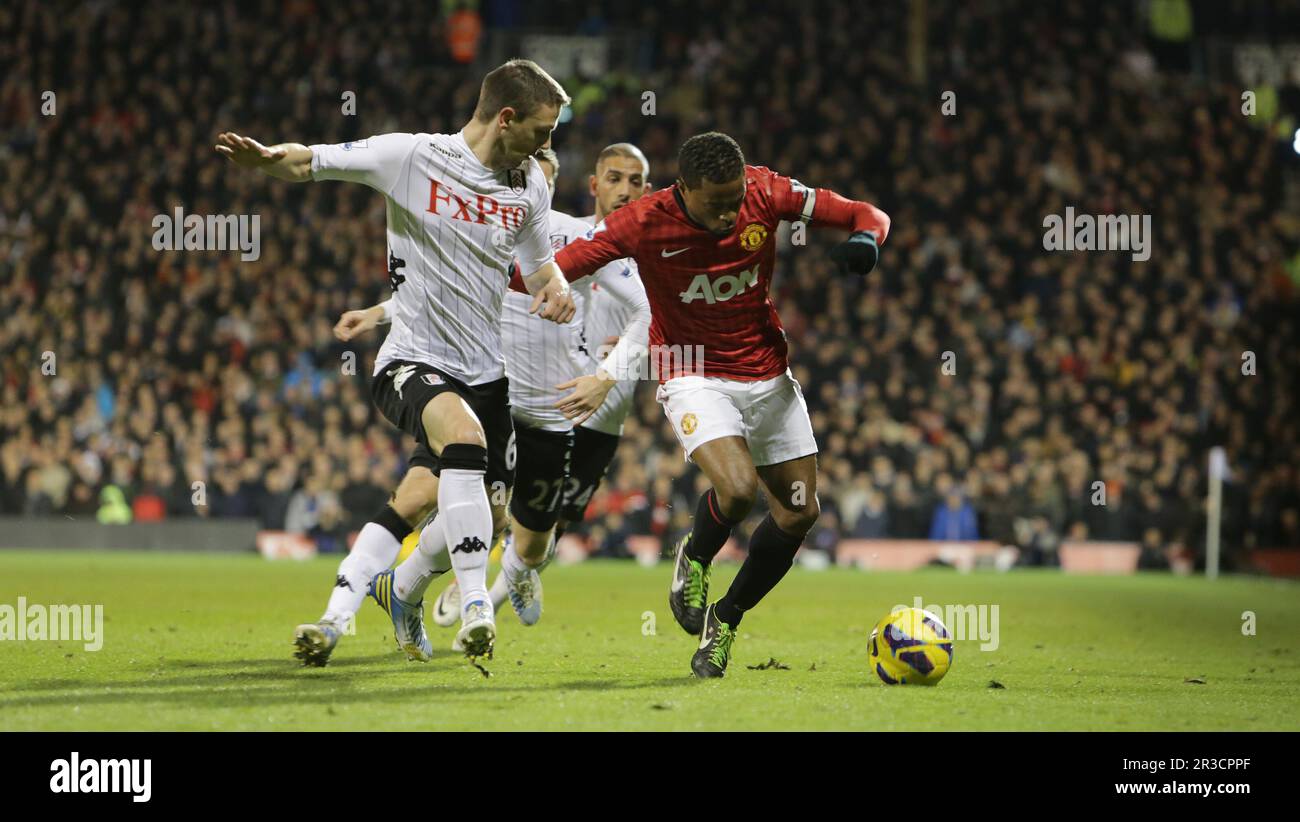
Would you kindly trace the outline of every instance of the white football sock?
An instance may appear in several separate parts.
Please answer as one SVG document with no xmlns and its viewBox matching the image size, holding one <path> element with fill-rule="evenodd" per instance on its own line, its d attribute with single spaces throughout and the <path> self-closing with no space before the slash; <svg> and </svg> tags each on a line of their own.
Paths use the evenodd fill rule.
<svg viewBox="0 0 1300 822">
<path fill-rule="evenodd" d="M 508 584 L 515 584 L 532 569 L 518 554 L 515 549 L 515 541 L 511 539 L 502 553 L 501 563 L 503 576 Z"/>
<path fill-rule="evenodd" d="M 354 616 L 365 598 L 368 584 L 374 575 L 387 569 L 398 556 L 402 545 L 387 528 L 374 522 L 368 522 L 359 533 L 350 553 L 340 563 L 336 584 L 322 620 L 337 622 L 341 627 Z"/>
<path fill-rule="evenodd" d="M 402 602 L 417 603 L 421 601 L 432 580 L 451 569 L 444 532 L 440 515 L 435 515 L 421 531 L 417 548 L 394 571 L 394 593 Z"/>
<path fill-rule="evenodd" d="M 438 494 L 439 515 L 437 519 L 441 521 L 450 555 L 450 561 L 460 587 L 462 610 L 469 604 L 478 601 L 486 602 L 491 607 L 487 591 L 487 568 L 493 531 L 492 513 L 485 487 L 483 470 L 455 469 L 444 468 L 441 472 Z"/>
<path fill-rule="evenodd" d="M 503 608 L 508 599 L 509 595 L 509 589 L 506 583 L 504 572 L 498 572 L 489 590 L 489 594 L 492 601 L 494 611 Z"/>
</svg>

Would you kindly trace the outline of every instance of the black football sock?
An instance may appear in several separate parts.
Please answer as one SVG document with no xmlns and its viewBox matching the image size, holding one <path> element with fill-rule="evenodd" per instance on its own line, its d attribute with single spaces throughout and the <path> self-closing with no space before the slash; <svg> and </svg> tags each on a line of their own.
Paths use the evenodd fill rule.
<svg viewBox="0 0 1300 822">
<path fill-rule="evenodd" d="M 690 539 L 685 552 L 688 557 L 705 565 L 709 565 L 725 543 L 737 523 L 722 516 L 714 489 L 710 488 L 699 500 Z"/>
<path fill-rule="evenodd" d="M 751 535 L 748 555 L 724 597 L 715 604 L 714 611 L 718 619 L 734 628 L 739 625 L 744 612 L 754 607 L 783 577 L 793 564 L 793 559 L 803 540 L 803 536 L 795 536 L 782 531 L 769 513 Z"/>
</svg>

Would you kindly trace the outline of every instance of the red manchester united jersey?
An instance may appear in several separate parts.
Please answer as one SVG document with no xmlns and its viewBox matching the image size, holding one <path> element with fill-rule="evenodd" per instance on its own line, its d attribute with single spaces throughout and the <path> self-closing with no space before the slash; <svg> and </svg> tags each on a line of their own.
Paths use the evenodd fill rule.
<svg viewBox="0 0 1300 822">
<path fill-rule="evenodd" d="M 689 347 L 702 346 L 704 376 L 754 381 L 768 379 L 784 373 L 788 365 L 786 337 L 769 293 L 776 255 L 776 228 L 780 222 L 809 218 L 804 211 L 810 189 L 765 167 L 745 166 L 746 190 L 733 233 L 721 238 L 694 222 L 685 212 L 674 187 L 649 194 L 610 214 L 588 239 L 576 239 L 557 254 L 556 261 L 569 281 L 588 275 L 611 261 L 632 257 L 636 262 L 652 308 L 651 357 L 659 359 L 661 381 L 686 373 L 699 373 L 691 354 L 677 355 Z M 665 371 L 666 351 L 671 351 L 672 366 Z"/>
</svg>

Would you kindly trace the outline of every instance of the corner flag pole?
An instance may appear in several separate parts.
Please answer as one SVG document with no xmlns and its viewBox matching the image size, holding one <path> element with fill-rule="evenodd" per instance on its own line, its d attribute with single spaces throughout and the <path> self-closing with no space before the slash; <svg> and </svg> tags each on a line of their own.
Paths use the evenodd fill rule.
<svg viewBox="0 0 1300 822">
<path fill-rule="evenodd" d="M 1216 579 L 1219 573 L 1220 557 L 1220 528 L 1222 509 L 1222 487 L 1227 468 L 1225 448 L 1216 446 L 1210 450 L 1208 471 L 1209 475 L 1209 492 L 1207 504 L 1206 575 L 1207 579 Z"/>
</svg>

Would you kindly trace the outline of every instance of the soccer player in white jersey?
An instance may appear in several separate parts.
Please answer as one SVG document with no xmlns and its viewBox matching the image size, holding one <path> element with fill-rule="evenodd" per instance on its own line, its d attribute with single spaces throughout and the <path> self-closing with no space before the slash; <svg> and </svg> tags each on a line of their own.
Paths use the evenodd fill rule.
<svg viewBox="0 0 1300 822">
<path fill-rule="evenodd" d="M 651 317 L 643 286 L 616 262 L 572 285 L 577 312 L 573 322 L 561 327 L 530 316 L 527 295 L 509 292 L 503 305 L 502 328 L 511 407 L 516 433 L 516 487 L 510 506 L 510 538 L 505 545 L 501 570 L 490 591 L 496 608 L 508 600 L 525 626 L 535 624 L 542 613 L 542 596 L 539 572 L 552 547 L 574 440 L 574 422 L 589 421 L 593 414 L 575 406 L 575 397 L 587 396 L 594 405 L 616 386 L 632 380 L 638 359 L 645 351 Z M 408 610 L 419 612 L 411 603 L 420 601 L 430 581 L 446 568 L 446 559 L 423 545 L 393 571 L 380 572 L 373 588 L 401 599 Z M 582 327 L 595 283 L 628 320 L 617 330 L 618 341 L 599 362 L 590 355 Z M 561 248 L 577 236 L 589 236 L 594 224 L 553 210 L 550 215 L 550 237 L 553 248 Z M 347 312 L 340 321 L 348 340 L 389 319 L 388 302 L 360 311 Z M 537 154 L 552 190 L 560 162 L 553 151 L 545 148 Z M 422 661 L 432 654 L 431 647 L 411 656 Z M 395 623 L 401 647 L 405 625 Z M 452 625 L 460 618 L 459 609 L 444 624 Z"/>
<path fill-rule="evenodd" d="M 403 538 L 436 506 L 438 513 L 423 529 L 422 539 L 450 547 L 450 563 L 465 593 L 460 640 L 470 656 L 490 654 L 495 638 L 494 614 L 486 583 L 488 547 L 505 520 L 505 503 L 513 476 L 511 423 L 500 332 L 500 310 L 514 257 L 520 261 L 535 310 L 544 318 L 566 323 L 574 313 L 573 301 L 555 264 L 548 236 L 549 189 L 533 153 L 548 144 L 568 95 L 552 77 L 530 60 L 511 60 L 485 76 L 472 120 L 457 134 L 387 134 L 338 145 L 263 144 L 231 132 L 219 135 L 216 150 L 235 163 L 287 181 L 336 180 L 365 183 L 386 197 L 389 272 L 394 294 L 392 328 L 377 357 L 372 385 L 373 401 L 388 420 L 418 440 L 411 467 L 390 504 L 361 530 L 349 556 L 341 563 L 333 595 L 320 622 L 300 625 L 295 633 L 296 655 L 306 664 L 323 666 L 364 597 L 368 581 L 395 561 Z"/>
<path fill-rule="evenodd" d="M 573 446 L 551 547 L 571 524 L 583 521 L 589 501 L 605 475 L 616 452 L 638 381 L 634 378 L 617 380 L 594 414 L 574 428 Z M 619 294 L 617 283 L 627 281 L 640 282 L 634 260 L 617 261 L 602 269 L 599 276 L 572 283 L 581 321 L 571 325 L 580 338 L 580 353 L 603 360 L 612 344 L 620 343 L 634 312 Z M 594 174 L 588 176 L 588 188 L 595 201 L 595 213 L 579 219 L 592 228 L 611 213 L 649 192 L 649 162 L 638 147 L 629 143 L 615 143 L 603 149 L 597 157 Z M 460 588 L 454 579 L 433 603 L 433 620 L 442 627 L 452 627 L 460 618 Z M 510 592 L 504 572 L 489 590 L 498 608 Z M 519 404 L 514 395 L 519 383 L 511 376 L 512 403 Z M 542 333 L 554 333 L 534 320 L 525 325 L 542 326 Z M 540 570 L 540 566 L 529 556 L 525 563 Z M 529 492 L 522 480 L 518 486 L 521 493 Z M 515 293 L 506 299 L 524 297 Z M 504 332 L 509 342 L 509 325 Z M 592 373 L 594 364 L 586 372 Z"/>
</svg>

